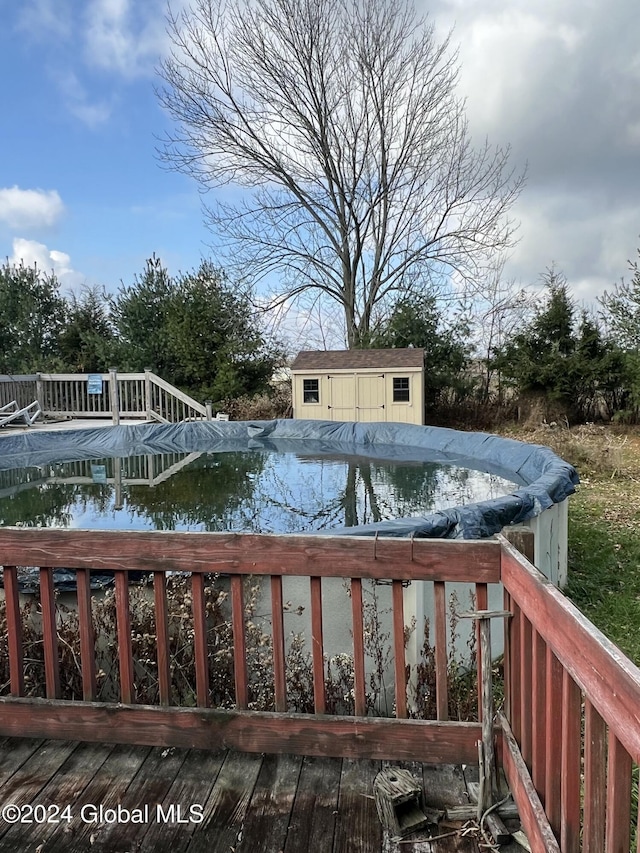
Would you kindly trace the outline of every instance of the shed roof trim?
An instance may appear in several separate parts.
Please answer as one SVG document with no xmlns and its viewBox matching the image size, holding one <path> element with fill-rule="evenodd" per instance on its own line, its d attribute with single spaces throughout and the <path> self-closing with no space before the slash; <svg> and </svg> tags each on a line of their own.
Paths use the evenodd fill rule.
<svg viewBox="0 0 640 853">
<path fill-rule="evenodd" d="M 424 350 L 420 348 L 398 348 L 394 349 L 373 349 L 318 351 L 301 351 L 295 359 L 291 367 L 291 371 L 310 370 L 325 370 L 381 368 L 422 368 L 424 364 Z"/>
</svg>

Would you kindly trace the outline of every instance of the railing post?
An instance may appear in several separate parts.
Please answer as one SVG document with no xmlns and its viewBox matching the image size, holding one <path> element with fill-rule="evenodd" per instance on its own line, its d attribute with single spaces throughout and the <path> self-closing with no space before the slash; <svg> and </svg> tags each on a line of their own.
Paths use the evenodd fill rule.
<svg viewBox="0 0 640 853">
<path fill-rule="evenodd" d="M 213 420 L 212 407 L 212 401 L 210 400 L 206 400 L 205 402 L 206 416 L 206 420 L 209 421 Z"/>
<path fill-rule="evenodd" d="M 488 826 L 497 842 L 503 843 L 509 834 L 498 816 L 492 813 L 485 814 L 492 808 L 498 789 L 494 742 L 494 706 L 492 676 L 491 645 L 491 630 L 490 626 L 492 618 L 510 618 L 512 614 L 508 611 L 478 610 L 459 614 L 460 618 L 468 618 L 476 620 L 479 626 L 481 658 L 482 741 L 478 742 L 480 781 L 477 816 L 479 823 L 486 814 Z"/>
<path fill-rule="evenodd" d="M 152 418 L 151 412 L 152 408 L 152 391 L 151 368 L 145 368 L 144 372 L 145 376 L 145 400 L 146 420 L 150 421 Z"/>
<path fill-rule="evenodd" d="M 119 425 L 120 419 L 119 399 L 117 381 L 117 368 L 110 368 L 109 371 L 110 395 L 110 400 L 112 415 L 113 425 Z"/>
<path fill-rule="evenodd" d="M 36 375 L 36 398 L 40 405 L 41 409 L 45 409 L 43 394 L 44 387 L 40 371 Z"/>
</svg>

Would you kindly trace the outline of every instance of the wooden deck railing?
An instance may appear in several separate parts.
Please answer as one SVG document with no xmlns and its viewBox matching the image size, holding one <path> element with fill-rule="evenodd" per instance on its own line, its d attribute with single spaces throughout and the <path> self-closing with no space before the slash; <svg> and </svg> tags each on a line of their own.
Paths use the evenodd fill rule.
<svg viewBox="0 0 640 853">
<path fill-rule="evenodd" d="M 506 608 L 512 615 L 505 633 L 506 705 L 495 730 L 497 750 L 534 852 L 628 853 L 632 823 L 632 773 L 640 758 L 640 671 L 506 540 L 474 542 L 379 540 L 361 537 L 272 536 L 198 533 L 142 533 L 0 528 L 0 560 L 4 566 L 6 633 L 3 639 L 10 665 L 9 694 L 0 697 L 0 736 L 40 736 L 172 746 L 231 747 L 246 751 L 475 763 L 481 730 L 477 723 L 447 721 L 447 583 L 460 581 L 475 584 L 476 607 L 486 609 L 487 585 L 503 580 Z M 407 582 L 433 584 L 437 720 L 413 719 L 407 688 L 405 587 Z M 367 715 L 367 666 L 363 590 L 372 580 L 390 581 L 392 669 L 396 700 L 394 719 Z M 353 714 L 332 715 L 327 713 L 325 624 L 328 610 L 336 605 L 323 594 L 330 578 L 342 579 L 348 588 L 353 676 Z M 293 712 L 288 689 L 283 585 L 293 578 L 305 578 L 310 604 L 312 708 L 309 713 Z M 90 582 L 92 571 L 114 571 L 119 693 L 115 701 L 97 702 L 99 638 L 95 637 Z M 76 568 L 82 699 L 62 700 L 58 652 L 61 640 L 52 575 L 54 567 Z M 158 705 L 139 704 L 129 574 L 134 571 L 152 572 Z M 189 572 L 188 606 L 194 652 L 192 707 L 173 705 L 172 619 L 167 604 L 167 572 Z M 206 592 L 213 572 L 228 583 L 233 707 L 214 707 L 209 662 L 221 650 L 210 646 Z M 44 654 L 44 697 L 28 698 L 16 565 L 40 566 L 39 627 Z M 268 589 L 270 661 L 268 667 L 248 654 L 245 578 L 260 576 Z M 273 711 L 251 711 L 253 684 L 269 682 L 273 690 Z"/>
<path fill-rule="evenodd" d="M 153 420 L 163 422 L 212 419 L 211 407 L 200 403 L 148 370 L 141 373 L 119 373 L 111 369 L 108 373 L 100 374 L 101 386 L 97 393 L 89 381 L 90 374 L 38 374 L 18 376 L 0 376 L 0 404 L 16 399 L 22 406 L 38 399 L 45 417 L 101 418 L 110 417 L 117 424 L 121 418 Z"/>
<path fill-rule="evenodd" d="M 439 720 L 414 720 L 407 699 L 406 623 L 403 581 L 437 583 L 435 623 L 442 626 L 447 620 L 444 586 L 447 581 L 474 582 L 480 604 L 486 596 L 486 585 L 498 581 L 500 549 L 496 542 L 470 543 L 379 540 L 364 538 L 290 537 L 196 533 L 141 533 L 0 528 L 0 554 L 4 569 L 11 697 L 0 699 L 0 735 L 14 734 L 202 746 L 223 742 L 246 750 L 417 759 L 434 762 L 475 761 L 480 728 L 477 723 L 447 721 L 447 644 L 445 632 L 437 628 L 434 653 L 437 678 Z M 392 673 L 395 690 L 395 720 L 366 716 L 368 668 L 363 610 L 363 585 L 373 579 L 390 580 Z M 343 650 L 353 658 L 354 716 L 327 714 L 324 626 L 328 608 L 336 608 L 322 591 L 329 578 L 345 579 L 351 599 L 344 597 L 351 620 L 352 648 Z M 306 577 L 310 606 L 313 714 L 292 713 L 287 690 L 283 580 Z M 196 708 L 172 706 L 170 632 L 167 605 L 167 572 L 190 572 L 195 678 L 192 701 Z M 132 615 L 128 574 L 131 570 L 153 572 L 159 708 L 136 704 L 136 661 L 132 645 Z M 208 647 L 205 593 L 208 573 L 222 573 L 229 585 L 235 709 L 212 708 L 208 661 L 221 649 Z M 92 620 L 90 576 L 93 571 L 114 570 L 120 704 L 96 702 L 96 644 Z M 59 642 L 52 574 L 54 567 L 76 568 L 78 588 L 77 598 L 83 701 L 62 701 L 58 663 Z M 16 565 L 39 566 L 46 698 L 25 699 L 25 663 L 21 637 Z M 251 672 L 247 652 L 243 577 L 263 577 L 269 590 L 272 671 Z M 273 683 L 274 712 L 257 712 L 249 709 L 251 686 L 257 679 Z"/>
<path fill-rule="evenodd" d="M 633 822 L 631 800 L 633 765 L 640 763 L 640 670 L 611 643 L 552 584 L 507 543 L 503 542 L 501 574 L 505 592 L 505 607 L 511 611 L 505 667 L 508 700 L 507 715 L 514 739 L 505 720 L 504 766 L 512 791 L 520 791 L 521 818 L 527 814 L 532 837 L 546 816 L 560 846 L 555 848 L 539 839 L 536 850 L 560 849 L 563 853 L 628 853 Z M 523 762 L 514 746 L 518 746 Z"/>
</svg>

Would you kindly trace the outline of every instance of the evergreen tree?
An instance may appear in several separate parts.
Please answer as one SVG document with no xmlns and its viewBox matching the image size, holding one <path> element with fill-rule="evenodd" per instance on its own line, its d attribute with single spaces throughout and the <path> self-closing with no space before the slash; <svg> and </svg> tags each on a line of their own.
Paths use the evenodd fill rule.
<svg viewBox="0 0 640 853">
<path fill-rule="evenodd" d="M 497 355 L 496 362 L 504 378 L 519 394 L 540 396 L 558 412 L 580 420 L 594 419 L 599 416 L 610 416 L 619 403 L 623 381 L 623 361 L 619 350 L 612 341 L 604 337 L 594 318 L 583 311 L 577 321 L 575 305 L 569 293 L 567 281 L 562 274 L 551 267 L 543 277 L 548 290 L 546 302 L 539 308 L 530 324 L 521 332 L 515 335 Z"/>
<path fill-rule="evenodd" d="M 205 260 L 197 271 L 179 277 L 167 321 L 167 341 L 175 361 L 175 381 L 180 385 L 215 401 L 257 392 L 265 387 L 280 356 L 277 347 L 267 341 L 259 325 L 247 294 L 232 285 L 221 271 Z"/>
<path fill-rule="evenodd" d="M 59 291 L 59 283 L 53 273 L 46 273 L 33 266 L 11 264 L 7 261 L 0 266 L 0 373 L 15 374 L 36 372 L 51 368 L 57 354 L 59 335 L 65 324 L 66 314 L 66 304 Z"/>
<path fill-rule="evenodd" d="M 469 389 L 470 380 L 466 371 L 469 363 L 470 351 L 468 343 L 468 325 L 463 317 L 456 317 L 447 324 L 434 295 L 426 295 L 421 301 L 411 298 L 403 298 L 397 302 L 387 322 L 378 324 L 378 329 L 370 336 L 369 345 L 374 348 L 401 348 L 410 346 L 425 349 L 425 404 L 428 409 L 436 407 L 448 390 L 456 397 L 463 396 Z"/>
<path fill-rule="evenodd" d="M 133 285 L 121 288 L 112 304 L 112 315 L 116 328 L 120 357 L 118 363 L 124 370 L 141 371 L 148 366 L 160 376 L 198 397 L 220 402 L 226 398 L 255 393 L 264 388 L 281 356 L 278 347 L 267 340 L 260 327 L 247 294 L 227 280 L 224 273 L 206 261 L 195 271 L 172 278 L 156 256 L 148 260 L 143 275 L 135 278 Z"/>
<path fill-rule="evenodd" d="M 599 300 L 604 310 L 604 317 L 611 334 L 620 347 L 627 352 L 640 353 L 640 268 L 637 262 L 629 262 L 629 268 L 633 274 L 630 281 L 621 281 L 610 294 L 607 290 Z"/>
<path fill-rule="evenodd" d="M 134 277 L 134 283 L 128 287 L 122 284 L 116 296 L 111 301 L 111 313 L 117 332 L 117 363 L 120 370 L 141 371 L 148 367 L 169 382 L 174 380 L 176 366 L 169 344 L 167 333 L 168 320 L 176 290 L 176 285 L 159 258 L 154 255 L 146 263 L 143 275 Z"/>
<path fill-rule="evenodd" d="M 73 294 L 68 298 L 67 322 L 59 337 L 58 346 L 58 354 L 64 368 L 70 371 L 83 373 L 96 372 L 106 372 L 113 362 L 115 335 L 106 297 L 96 288 L 85 288 L 79 297 Z"/>
</svg>

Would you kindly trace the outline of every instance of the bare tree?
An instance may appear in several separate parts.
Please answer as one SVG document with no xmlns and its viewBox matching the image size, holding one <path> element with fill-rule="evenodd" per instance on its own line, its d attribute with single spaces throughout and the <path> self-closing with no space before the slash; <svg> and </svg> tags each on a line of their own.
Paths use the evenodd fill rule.
<svg viewBox="0 0 640 853">
<path fill-rule="evenodd" d="M 500 373 L 494 363 L 495 356 L 500 350 L 516 333 L 524 328 L 540 304 L 540 299 L 538 294 L 516 285 L 513 280 L 505 280 L 503 276 L 505 261 L 505 257 L 496 257 L 493 266 L 474 295 L 471 312 L 473 318 L 472 329 L 475 349 L 483 369 L 480 389 L 484 403 L 491 397 L 492 388 L 497 392 L 498 402 L 502 402 L 502 385 Z"/>
<path fill-rule="evenodd" d="M 389 298 L 440 282 L 453 272 L 466 280 L 478 280 L 488 257 L 512 244 L 513 224 L 507 216 L 524 180 L 509 167 L 509 148 L 473 147 L 461 100 L 456 96 L 457 56 L 447 39 L 439 44 L 432 24 L 417 18 L 410 0 L 194 0 L 194 6 L 168 19 L 173 51 L 161 67 L 160 100 L 175 120 L 177 129 L 167 137 L 163 155 L 171 165 L 195 177 L 205 189 L 236 185 L 245 192 L 220 191 L 206 212 L 230 263 L 256 279 L 278 273 L 278 298 L 290 300 L 315 288 L 343 306 L 348 346 L 355 347 L 368 331 L 374 311 Z"/>
</svg>

